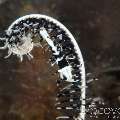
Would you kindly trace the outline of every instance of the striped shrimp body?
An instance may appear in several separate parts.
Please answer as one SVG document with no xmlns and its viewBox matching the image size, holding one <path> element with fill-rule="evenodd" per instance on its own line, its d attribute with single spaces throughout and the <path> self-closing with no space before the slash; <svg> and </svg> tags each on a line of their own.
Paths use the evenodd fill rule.
<svg viewBox="0 0 120 120">
<path fill-rule="evenodd" d="M 86 89 L 85 76 L 85 71 L 83 59 L 79 48 L 76 42 L 76 41 L 72 35 L 68 30 L 66 27 L 56 20 L 50 17 L 44 15 L 36 14 L 30 14 L 32 15 L 27 15 L 20 18 L 11 24 L 6 32 L 6 34 L 5 38 L 0 39 L 5 41 L 5 46 L 1 47 L 1 49 L 8 49 L 8 54 L 5 58 L 9 57 L 13 54 L 20 58 L 21 62 L 23 59 L 23 55 L 27 55 L 29 59 L 32 59 L 33 57 L 31 53 L 34 47 L 44 47 L 41 45 L 41 41 L 45 41 L 52 53 L 52 56 L 49 61 L 51 62 L 51 67 L 52 65 L 57 64 L 59 68 L 58 72 L 60 76 L 60 80 L 57 80 L 57 86 L 60 88 L 58 93 L 56 97 L 56 110 L 62 112 L 58 117 L 57 115 L 56 119 L 65 120 L 85 120 L 85 93 Z M 34 38 L 35 37 L 38 36 L 40 40 L 34 41 L 33 37 Z M 65 85 L 64 82 L 66 82 L 70 84 Z"/>
</svg>

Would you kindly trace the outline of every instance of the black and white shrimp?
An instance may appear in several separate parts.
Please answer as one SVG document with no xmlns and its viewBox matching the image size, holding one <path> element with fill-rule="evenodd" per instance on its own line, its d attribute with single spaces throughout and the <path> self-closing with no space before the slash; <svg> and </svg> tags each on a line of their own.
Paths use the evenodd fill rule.
<svg viewBox="0 0 120 120">
<path fill-rule="evenodd" d="M 18 19 L 10 25 L 8 29 L 6 30 L 5 37 L 1 38 L 0 39 L 4 43 L 4 47 L 0 47 L 0 49 L 8 49 L 8 54 L 5 58 L 9 57 L 13 54 L 20 58 L 21 61 L 23 61 L 23 55 L 27 55 L 29 59 L 33 59 L 34 58 L 31 52 L 35 46 L 39 47 L 38 46 L 42 47 L 41 42 L 41 40 L 46 42 L 52 52 L 52 57 L 51 59 L 52 63 L 51 65 L 57 64 L 59 68 L 58 72 L 60 76 L 60 80 L 57 81 L 58 88 L 65 81 L 69 83 L 69 85 L 65 86 L 62 88 L 60 90 L 56 97 L 57 97 L 56 102 L 56 109 L 59 111 L 64 111 L 64 114 L 59 115 L 61 116 L 56 117 L 56 119 L 71 120 L 85 120 L 85 105 L 86 89 L 85 74 L 85 70 L 83 58 L 81 54 L 81 52 L 77 43 L 73 36 L 65 26 L 56 20 L 52 18 L 45 15 L 35 14 L 30 14 L 32 15 L 27 15 L 22 17 Z M 40 40 L 36 42 L 32 39 L 37 36 L 39 36 Z M 61 98 L 67 99 L 65 100 L 67 101 L 62 101 Z"/>
</svg>

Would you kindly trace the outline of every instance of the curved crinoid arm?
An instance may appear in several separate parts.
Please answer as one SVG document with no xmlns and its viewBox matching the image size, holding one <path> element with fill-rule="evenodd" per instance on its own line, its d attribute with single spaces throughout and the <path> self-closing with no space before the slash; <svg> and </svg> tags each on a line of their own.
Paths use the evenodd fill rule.
<svg viewBox="0 0 120 120">
<path fill-rule="evenodd" d="M 31 54 L 31 52 L 35 46 L 42 46 L 40 40 L 45 41 L 52 53 L 52 56 L 50 60 L 52 64 L 52 65 L 57 64 L 59 68 L 58 72 L 60 75 L 60 80 L 57 81 L 57 86 L 59 87 L 65 82 L 67 83 L 67 87 L 66 84 L 62 89 L 61 87 L 59 93 L 58 91 L 56 107 L 57 110 L 62 112 L 63 114 L 59 115 L 56 119 L 60 119 L 69 120 L 73 119 L 76 120 L 85 120 L 85 94 L 86 88 L 85 75 L 85 71 L 83 58 L 81 54 L 81 52 L 77 43 L 73 36 L 65 26 L 56 20 L 50 17 L 44 15 L 36 14 L 30 14 L 32 15 L 27 15 L 20 18 L 11 24 L 6 33 L 7 37 L 7 41 L 6 44 L 7 45 L 2 48 L 8 48 L 8 57 L 12 54 L 13 54 L 19 57 L 22 62 L 24 54 L 25 55 L 27 55 L 29 59 L 34 58 Z M 39 41 L 34 41 L 33 38 L 37 36 L 39 36 Z"/>
</svg>

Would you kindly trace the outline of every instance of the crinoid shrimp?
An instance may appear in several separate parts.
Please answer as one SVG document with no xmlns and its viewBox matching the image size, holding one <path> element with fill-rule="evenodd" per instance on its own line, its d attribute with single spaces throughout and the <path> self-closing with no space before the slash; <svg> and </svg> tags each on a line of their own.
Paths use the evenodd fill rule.
<svg viewBox="0 0 120 120">
<path fill-rule="evenodd" d="M 47 47 L 48 50 L 51 51 L 52 55 L 50 59 L 48 60 L 51 64 L 51 68 L 55 65 L 59 66 L 57 71 L 60 77 L 60 79 L 56 81 L 56 85 L 59 89 L 56 95 L 56 101 L 55 105 L 53 105 L 59 113 L 54 119 L 65 120 L 85 120 L 85 94 L 86 88 L 84 63 L 82 55 L 78 45 L 74 37 L 73 36 L 65 26 L 53 18 L 49 17 L 45 15 L 35 14 L 30 14 L 32 15 L 27 15 L 20 18 L 13 22 L 6 31 L 5 35 L 6 36 L 0 39 L 4 44 L 4 46 L 0 48 L 3 49 L 8 49 L 8 55 L 4 58 L 8 58 L 12 55 L 16 55 L 22 61 L 24 61 L 24 56 L 28 56 L 29 60 L 33 60 L 34 59 L 34 55 L 32 55 L 32 50 L 36 47 L 42 47 L 39 49 L 41 49 L 45 46 L 41 43 L 44 42 Z M 38 40 L 34 40 L 35 36 L 40 38 Z"/>
</svg>

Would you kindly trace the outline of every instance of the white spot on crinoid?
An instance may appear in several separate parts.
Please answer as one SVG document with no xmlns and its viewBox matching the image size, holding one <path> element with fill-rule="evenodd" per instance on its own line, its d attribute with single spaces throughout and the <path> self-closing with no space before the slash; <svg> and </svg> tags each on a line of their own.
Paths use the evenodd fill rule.
<svg viewBox="0 0 120 120">
<path fill-rule="evenodd" d="M 45 29 L 46 28 L 41 28 L 40 33 L 40 34 L 43 38 L 43 40 L 44 38 L 50 47 L 51 45 L 51 47 L 54 52 L 53 54 L 55 55 L 59 55 L 59 51 L 57 51 L 57 47 L 55 46 L 53 42 L 50 38 L 49 34 L 48 33 Z"/>
<path fill-rule="evenodd" d="M 60 77 L 63 79 L 65 77 L 66 77 L 66 81 L 71 82 L 75 82 L 73 78 L 72 77 L 72 67 L 71 66 L 67 66 L 57 71 L 60 73 Z"/>
<path fill-rule="evenodd" d="M 16 44 L 11 44 L 13 45 L 8 44 L 8 50 L 9 48 L 8 52 L 8 56 L 4 57 L 7 58 L 12 54 L 14 54 L 18 56 L 21 60 L 22 61 L 23 60 L 23 56 L 26 55 L 27 55 L 29 59 L 33 58 L 33 57 L 30 53 L 32 50 L 34 46 L 34 43 L 32 41 L 31 34 L 27 34 L 26 36 L 25 34 L 20 38 L 19 38 L 21 42 L 19 44 L 19 42 Z"/>
</svg>

